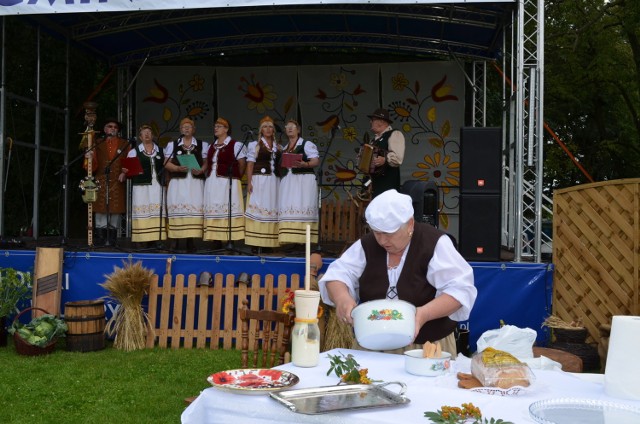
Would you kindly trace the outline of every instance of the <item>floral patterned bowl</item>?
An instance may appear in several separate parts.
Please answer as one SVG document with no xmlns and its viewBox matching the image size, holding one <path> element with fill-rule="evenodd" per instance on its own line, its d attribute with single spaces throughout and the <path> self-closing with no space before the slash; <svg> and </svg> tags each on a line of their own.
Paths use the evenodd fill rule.
<svg viewBox="0 0 640 424">
<path fill-rule="evenodd" d="M 440 358 L 431 358 L 423 357 L 423 349 L 415 349 L 404 352 L 405 358 L 405 369 L 408 373 L 421 376 L 438 376 L 446 373 L 450 366 L 451 353 L 446 352 L 442 352 Z"/>
<path fill-rule="evenodd" d="M 405 301 L 397 300 L 382 299 L 362 303 L 354 308 L 351 315 L 354 323 L 355 338 L 362 347 L 372 350 L 391 350 L 405 347 L 413 341 L 414 335 L 416 310 L 415 306 Z"/>
</svg>

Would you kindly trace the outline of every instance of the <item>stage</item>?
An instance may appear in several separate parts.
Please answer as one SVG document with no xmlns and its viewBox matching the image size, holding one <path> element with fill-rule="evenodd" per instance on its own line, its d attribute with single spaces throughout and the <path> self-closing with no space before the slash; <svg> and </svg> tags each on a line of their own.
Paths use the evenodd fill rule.
<svg viewBox="0 0 640 424">
<path fill-rule="evenodd" d="M 128 261 L 142 261 L 143 266 L 152 270 L 162 278 L 167 268 L 167 260 L 171 258 L 171 273 L 174 277 L 181 274 L 186 277 L 193 274 L 197 276 L 206 271 L 213 275 L 236 276 L 225 281 L 236 281 L 241 272 L 252 276 L 259 275 L 262 283 L 265 276 L 272 275 L 275 281 L 285 281 L 289 287 L 293 275 L 302 276 L 305 270 L 304 249 L 289 248 L 290 256 L 278 251 L 257 255 L 246 254 L 246 246 L 241 254 L 227 252 L 223 249 L 215 253 L 184 254 L 158 251 L 146 252 L 121 249 L 107 251 L 108 248 L 76 249 L 64 248 L 62 288 L 62 304 L 72 301 L 99 299 L 107 294 L 100 285 L 105 281 L 105 276 L 113 272 L 115 267 L 121 267 Z M 544 263 L 470 262 L 473 267 L 478 296 L 469 321 L 460 323 L 460 327 L 469 329 L 471 350 L 475 350 L 475 342 L 484 331 L 498 328 L 501 322 L 520 327 L 529 327 L 538 332 L 537 345 L 547 345 L 548 331 L 540 325 L 551 312 L 553 280 L 553 265 Z M 36 249 L 26 249 L 1 250 L 0 267 L 10 267 L 23 272 L 33 273 Z M 112 316 L 118 305 L 108 300 L 105 303 L 105 314 L 108 319 Z M 335 256 L 324 253 L 322 273 Z"/>
</svg>

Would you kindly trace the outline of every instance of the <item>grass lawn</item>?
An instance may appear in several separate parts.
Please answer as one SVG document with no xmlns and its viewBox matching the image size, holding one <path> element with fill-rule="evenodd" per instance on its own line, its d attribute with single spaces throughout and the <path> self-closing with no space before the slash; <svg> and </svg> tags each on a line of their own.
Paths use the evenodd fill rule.
<svg viewBox="0 0 640 424">
<path fill-rule="evenodd" d="M 185 407 L 184 398 L 197 395 L 200 391 L 210 386 L 206 379 L 211 373 L 223 370 L 240 368 L 240 354 L 239 350 L 181 349 L 148 349 L 131 352 L 116 350 L 108 342 L 106 350 L 82 353 L 65 351 L 64 339 L 59 341 L 55 351 L 49 355 L 30 357 L 18 355 L 13 345 L 13 340 L 9 337 L 9 345 L 0 349 L 0 424 L 17 423 L 89 423 L 93 424 L 158 423 L 179 423 L 181 414 Z"/>
</svg>

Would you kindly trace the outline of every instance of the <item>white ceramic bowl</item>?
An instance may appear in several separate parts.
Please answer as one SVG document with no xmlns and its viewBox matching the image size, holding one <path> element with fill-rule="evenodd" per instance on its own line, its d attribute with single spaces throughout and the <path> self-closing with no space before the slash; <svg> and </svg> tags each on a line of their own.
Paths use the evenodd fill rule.
<svg viewBox="0 0 640 424">
<path fill-rule="evenodd" d="M 372 350 L 391 350 L 401 348 L 410 344 L 414 337 L 416 307 L 408 302 L 400 300 L 381 299 L 362 303 L 354 308 L 351 315 L 354 323 L 355 336 L 360 346 Z"/>
<path fill-rule="evenodd" d="M 450 365 L 451 354 L 443 351 L 440 358 L 427 358 L 423 357 L 423 349 L 415 349 L 404 352 L 405 358 L 405 369 L 408 373 L 421 376 L 438 376 L 444 374 L 449 369 Z"/>
</svg>

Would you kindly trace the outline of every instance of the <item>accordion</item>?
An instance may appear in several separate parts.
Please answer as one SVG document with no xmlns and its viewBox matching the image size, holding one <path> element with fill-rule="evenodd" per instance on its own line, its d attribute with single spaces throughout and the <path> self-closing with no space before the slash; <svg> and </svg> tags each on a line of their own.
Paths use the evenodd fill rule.
<svg viewBox="0 0 640 424">
<path fill-rule="evenodd" d="M 378 174 L 383 172 L 384 167 L 375 168 L 374 159 L 380 156 L 384 156 L 386 152 L 378 147 L 367 144 L 363 144 L 360 148 L 357 157 L 358 169 L 362 172 L 366 174 Z"/>
</svg>

